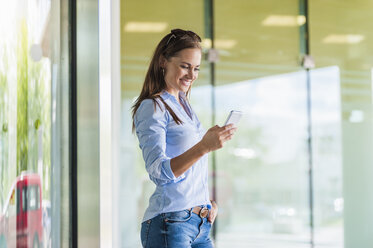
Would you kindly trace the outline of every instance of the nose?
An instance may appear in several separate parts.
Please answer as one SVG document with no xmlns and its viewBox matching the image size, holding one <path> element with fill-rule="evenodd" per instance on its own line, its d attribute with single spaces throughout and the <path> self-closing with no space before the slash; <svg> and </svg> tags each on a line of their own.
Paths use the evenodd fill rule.
<svg viewBox="0 0 373 248">
<path fill-rule="evenodd" d="M 190 69 L 189 71 L 188 69 L 188 78 L 191 79 L 195 79 L 197 77 L 197 73 L 194 69 Z"/>
</svg>

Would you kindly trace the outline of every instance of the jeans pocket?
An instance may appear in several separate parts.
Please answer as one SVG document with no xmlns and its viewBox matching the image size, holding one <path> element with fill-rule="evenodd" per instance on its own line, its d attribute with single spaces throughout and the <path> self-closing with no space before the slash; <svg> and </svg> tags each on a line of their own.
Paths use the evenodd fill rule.
<svg viewBox="0 0 373 248">
<path fill-rule="evenodd" d="M 149 231 L 152 220 L 148 220 L 144 222 L 141 225 L 141 243 L 144 248 L 148 247 L 147 246 L 147 244 L 149 233 Z"/>
<path fill-rule="evenodd" d="M 164 213 L 164 221 L 167 222 L 171 223 L 178 222 L 186 222 L 191 218 L 192 214 L 190 210 L 181 210 L 183 211 L 179 211 Z"/>
</svg>

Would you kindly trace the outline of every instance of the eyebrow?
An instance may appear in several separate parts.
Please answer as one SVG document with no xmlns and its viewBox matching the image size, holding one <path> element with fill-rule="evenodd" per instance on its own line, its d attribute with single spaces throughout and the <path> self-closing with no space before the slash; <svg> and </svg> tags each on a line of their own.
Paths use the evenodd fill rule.
<svg viewBox="0 0 373 248">
<path fill-rule="evenodd" d="M 186 65 L 192 66 L 190 63 L 184 62 L 183 61 L 180 63 L 188 64 Z M 200 65 L 196 65 L 195 67 L 200 67 Z"/>
</svg>

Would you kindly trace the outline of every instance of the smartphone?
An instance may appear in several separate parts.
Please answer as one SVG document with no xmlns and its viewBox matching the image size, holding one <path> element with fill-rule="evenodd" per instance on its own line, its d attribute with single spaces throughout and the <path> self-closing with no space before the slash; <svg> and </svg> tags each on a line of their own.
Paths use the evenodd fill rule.
<svg viewBox="0 0 373 248">
<path fill-rule="evenodd" d="M 231 110 L 226 121 L 224 125 L 233 124 L 235 125 L 233 126 L 237 126 L 238 123 L 241 118 L 243 113 L 241 112 L 243 111 Z"/>
</svg>

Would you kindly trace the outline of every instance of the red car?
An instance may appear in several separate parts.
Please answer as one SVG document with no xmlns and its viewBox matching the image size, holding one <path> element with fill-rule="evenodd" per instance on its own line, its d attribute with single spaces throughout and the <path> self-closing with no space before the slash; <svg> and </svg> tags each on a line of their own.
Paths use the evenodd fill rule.
<svg viewBox="0 0 373 248">
<path fill-rule="evenodd" d="M 36 174 L 22 174 L 21 176 L 17 177 L 11 188 L 10 192 L 0 217 L 0 247 L 3 248 L 42 248 L 42 236 L 43 232 L 42 221 L 42 196 L 40 175 Z"/>
</svg>

